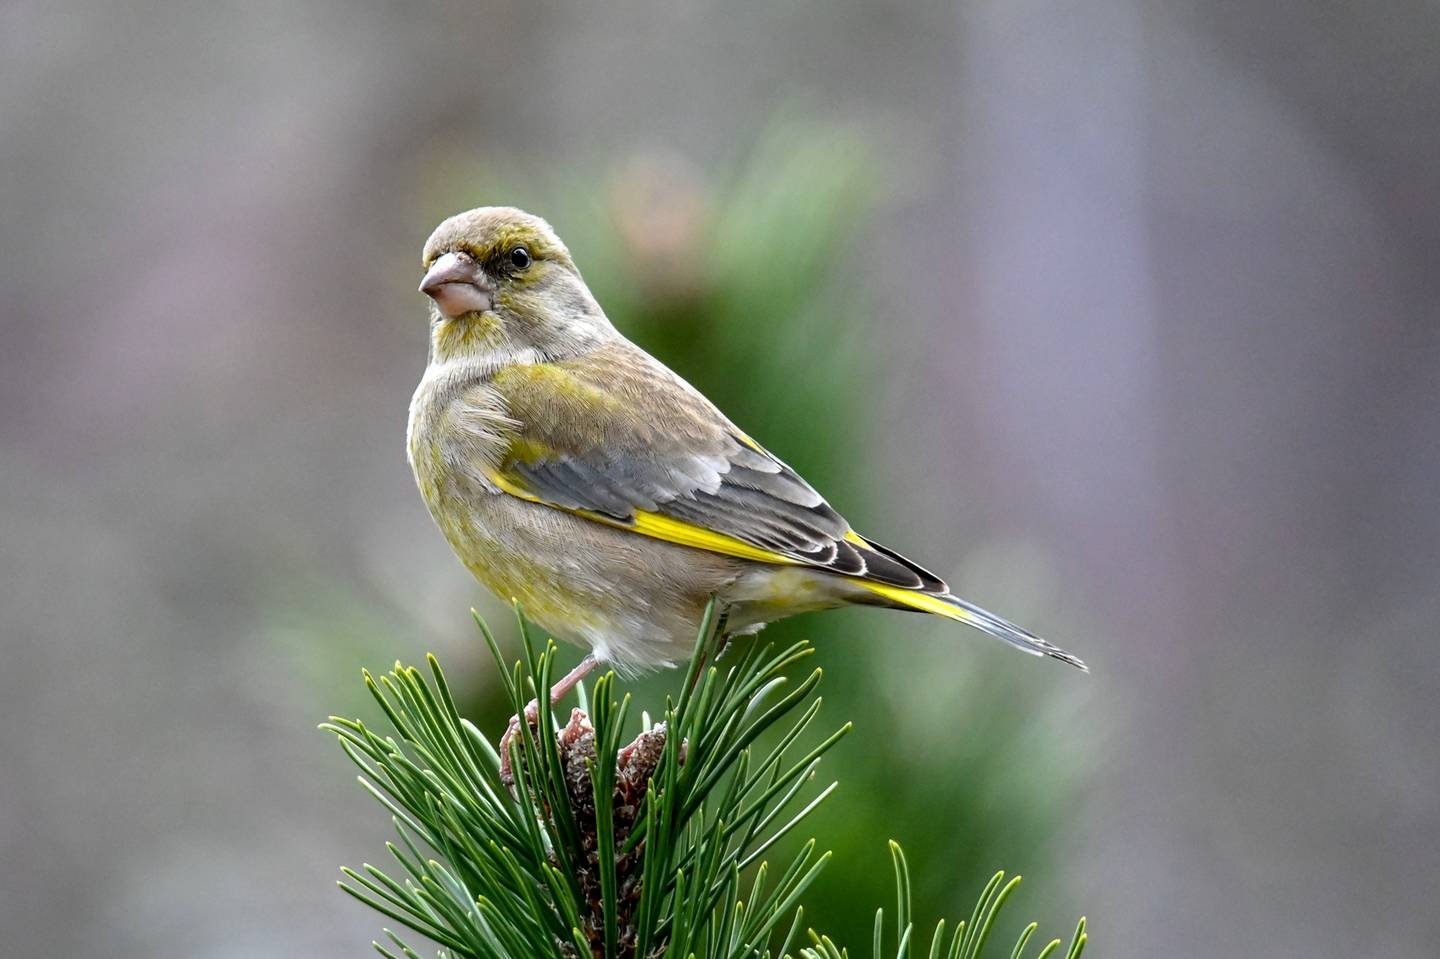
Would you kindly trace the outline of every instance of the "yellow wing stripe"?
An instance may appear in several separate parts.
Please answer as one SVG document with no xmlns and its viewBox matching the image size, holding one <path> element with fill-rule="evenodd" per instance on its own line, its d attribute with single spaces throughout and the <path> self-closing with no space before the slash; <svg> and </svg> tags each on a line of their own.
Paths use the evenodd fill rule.
<svg viewBox="0 0 1440 959">
<path fill-rule="evenodd" d="M 654 513 L 636 511 L 633 523 L 611 523 L 654 538 L 713 552 L 759 562 L 784 565 L 801 565 L 798 561 L 775 552 L 751 545 L 731 536 L 706 529 L 680 520 Z"/>
<path fill-rule="evenodd" d="M 903 606 L 920 611 L 936 614 L 946 618 L 984 628 L 975 617 L 962 608 L 955 606 L 932 594 L 918 592 L 886 584 L 860 580 L 852 580 L 858 585 L 874 593 Z"/>
<path fill-rule="evenodd" d="M 503 474 L 489 469 L 486 473 L 489 480 L 504 493 L 526 501 L 543 505 L 551 505 L 530 493 Z"/>
<path fill-rule="evenodd" d="M 590 511 L 556 506 L 535 496 L 501 473 L 491 471 L 488 477 L 502 492 L 526 501 L 556 508 L 593 521 L 660 540 L 748 560 L 779 565 L 804 565 L 798 561 L 778 553 L 755 546 L 728 535 L 720 533 L 660 514 L 637 510 L 631 520 L 622 520 Z"/>
<path fill-rule="evenodd" d="M 755 452 L 768 457 L 771 455 L 756 441 L 747 434 L 732 425 L 731 429 L 735 438 Z"/>
</svg>

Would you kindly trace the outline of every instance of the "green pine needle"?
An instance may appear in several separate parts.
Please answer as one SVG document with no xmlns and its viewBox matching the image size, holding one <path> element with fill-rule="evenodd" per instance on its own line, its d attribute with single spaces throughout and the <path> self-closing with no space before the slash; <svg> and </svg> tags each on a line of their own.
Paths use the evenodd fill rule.
<svg viewBox="0 0 1440 959">
<path fill-rule="evenodd" d="M 969 920 L 962 920 L 957 923 L 947 946 L 945 938 L 946 922 L 942 919 L 935 927 L 926 955 L 930 959 L 981 959 L 988 954 L 984 951 L 999 913 L 1021 883 L 1021 877 L 1015 876 L 1006 881 L 1005 872 L 996 873 L 984 887 Z M 887 953 L 884 944 L 885 932 L 884 909 L 877 910 L 873 928 L 872 955 L 875 959 L 911 959 L 914 928 L 910 921 L 910 877 L 906 858 L 898 843 L 891 841 L 890 846 L 896 877 L 897 901 L 896 945 L 893 952 Z M 838 947 L 829 937 L 810 930 L 811 946 L 798 951 L 798 959 L 848 959 L 847 951 Z M 1087 944 L 1086 920 L 1081 917 L 1065 954 L 1065 959 L 1080 959 Z M 1034 921 L 1024 928 L 1011 950 L 1010 959 L 1025 959 L 1027 945 L 1039 926 Z M 1053 939 L 1043 947 L 1033 959 L 1049 959 L 1063 944 L 1061 939 Z"/>
</svg>

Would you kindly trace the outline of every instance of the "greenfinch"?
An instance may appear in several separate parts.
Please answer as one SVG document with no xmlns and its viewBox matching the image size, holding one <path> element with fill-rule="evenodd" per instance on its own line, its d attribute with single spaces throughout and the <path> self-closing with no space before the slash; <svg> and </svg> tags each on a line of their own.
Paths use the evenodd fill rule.
<svg viewBox="0 0 1440 959">
<path fill-rule="evenodd" d="M 565 245 L 544 220 L 514 208 L 484 207 L 442 221 L 423 247 L 421 291 L 429 297 L 429 362 L 408 410 L 408 455 L 420 492 L 440 530 L 468 569 L 496 595 L 519 602 L 530 618 L 558 638 L 590 649 L 589 656 L 551 692 L 557 700 L 599 662 L 629 673 L 673 664 L 688 653 L 707 602 L 716 599 L 732 636 L 802 612 L 860 604 L 919 611 L 967 623 L 1022 650 L 1086 668 L 1074 655 L 956 596 L 937 575 L 859 533 L 802 477 L 730 421 L 695 388 L 617 331 L 585 283 Z"/>
</svg>

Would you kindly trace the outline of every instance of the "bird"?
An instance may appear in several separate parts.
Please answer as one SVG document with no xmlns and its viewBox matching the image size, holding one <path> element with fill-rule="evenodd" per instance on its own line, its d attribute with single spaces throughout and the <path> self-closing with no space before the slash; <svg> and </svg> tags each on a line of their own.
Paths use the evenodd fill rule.
<svg viewBox="0 0 1440 959">
<path fill-rule="evenodd" d="M 423 246 L 420 291 L 429 298 L 429 360 L 409 407 L 407 455 L 425 505 L 457 556 L 480 582 L 555 637 L 590 650 L 577 667 L 550 689 L 555 703 L 602 662 L 625 675 L 673 665 L 689 652 L 704 611 L 712 599 L 723 610 L 728 635 L 752 633 L 772 621 L 807 611 L 859 605 L 919 611 L 967 624 L 1028 653 L 1049 656 L 1086 671 L 1080 658 L 953 594 L 942 578 L 854 529 L 808 481 L 732 422 L 700 392 L 617 330 L 591 292 L 564 243 L 545 220 L 511 206 L 470 209 L 441 221 Z"/>
</svg>

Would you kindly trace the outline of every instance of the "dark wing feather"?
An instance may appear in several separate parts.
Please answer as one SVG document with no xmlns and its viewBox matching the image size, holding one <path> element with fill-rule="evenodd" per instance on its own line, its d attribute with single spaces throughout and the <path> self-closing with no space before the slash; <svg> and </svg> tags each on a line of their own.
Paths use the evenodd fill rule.
<svg viewBox="0 0 1440 959">
<path fill-rule="evenodd" d="M 908 589 L 945 594 L 943 581 L 892 551 L 864 539 L 795 471 L 749 439 L 698 393 L 655 360 L 627 343 L 617 343 L 578 359 L 503 370 L 493 381 L 517 427 L 508 451 L 498 466 L 501 476 L 535 498 L 561 508 L 593 513 L 624 524 L 642 510 L 740 540 L 793 562 Z"/>
</svg>

